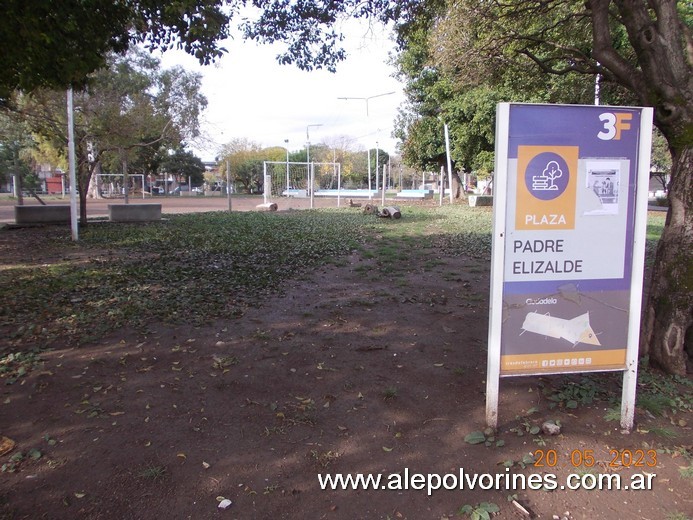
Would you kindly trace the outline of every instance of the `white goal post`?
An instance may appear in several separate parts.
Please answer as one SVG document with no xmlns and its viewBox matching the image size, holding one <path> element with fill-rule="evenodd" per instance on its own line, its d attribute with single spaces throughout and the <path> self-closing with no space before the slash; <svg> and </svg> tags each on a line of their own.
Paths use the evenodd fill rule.
<svg viewBox="0 0 693 520">
<path fill-rule="evenodd" d="M 310 207 L 313 208 L 314 196 L 336 197 L 338 206 L 340 205 L 341 191 L 341 163 L 328 163 L 284 162 L 264 161 L 263 165 L 264 183 L 264 203 L 270 203 L 279 198 L 285 197 L 310 198 Z"/>
<path fill-rule="evenodd" d="M 98 196 L 104 198 L 121 198 L 125 195 L 123 174 L 95 174 L 96 184 L 96 188 Z M 138 186 L 144 200 L 145 196 L 145 191 L 144 187 L 145 177 L 143 174 L 128 174 L 128 177 L 131 191 L 129 193 L 136 193 Z M 139 184 L 136 180 L 139 179 Z"/>
</svg>

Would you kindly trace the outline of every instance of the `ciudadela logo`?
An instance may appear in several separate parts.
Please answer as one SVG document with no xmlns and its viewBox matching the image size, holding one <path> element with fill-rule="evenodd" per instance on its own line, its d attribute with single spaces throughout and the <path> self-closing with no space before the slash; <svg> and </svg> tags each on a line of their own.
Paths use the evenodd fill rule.
<svg viewBox="0 0 693 520">
<path fill-rule="evenodd" d="M 525 184 L 527 189 L 535 198 L 546 201 L 552 200 L 557 198 L 564 193 L 568 185 L 570 176 L 569 168 L 564 158 L 553 152 L 544 152 L 538 154 L 529 161 L 525 173 Z"/>
</svg>

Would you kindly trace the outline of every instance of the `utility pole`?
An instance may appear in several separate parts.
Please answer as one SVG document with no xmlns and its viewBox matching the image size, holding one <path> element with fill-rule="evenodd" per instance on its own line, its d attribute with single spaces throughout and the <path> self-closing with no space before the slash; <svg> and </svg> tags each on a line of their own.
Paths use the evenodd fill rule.
<svg viewBox="0 0 693 520">
<path fill-rule="evenodd" d="M 285 139 L 284 142 L 285 142 L 286 154 L 286 190 L 290 190 L 290 186 L 289 165 L 289 152 L 288 147 L 289 139 Z"/>
<path fill-rule="evenodd" d="M 76 157 L 74 131 L 74 116 L 73 93 L 72 87 L 70 87 L 67 92 L 68 145 L 68 159 L 70 190 L 71 235 L 73 241 L 79 241 L 79 236 L 77 216 L 77 193 L 76 170 Z"/>
</svg>

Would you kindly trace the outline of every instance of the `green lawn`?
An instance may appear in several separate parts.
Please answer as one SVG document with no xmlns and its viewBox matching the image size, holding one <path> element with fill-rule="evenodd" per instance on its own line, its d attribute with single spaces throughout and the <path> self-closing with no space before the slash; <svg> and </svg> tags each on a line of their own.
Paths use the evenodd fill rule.
<svg viewBox="0 0 693 520">
<path fill-rule="evenodd" d="M 73 342 L 83 343 L 122 326 L 143 327 L 153 320 L 199 324 L 218 318 L 238 316 L 245 306 L 259 303 L 268 293 L 279 290 L 286 279 L 308 276 L 314 269 L 329 263 L 343 264 L 347 255 L 357 249 L 366 255 L 392 259 L 389 265 L 405 265 L 413 260 L 434 261 L 436 255 L 464 254 L 490 260 L 492 212 L 488 210 L 457 205 L 438 208 L 405 207 L 401 220 L 381 219 L 352 210 L 319 210 L 281 213 L 217 212 L 172 216 L 169 220 L 146 225 L 98 223 L 82 230 L 80 243 L 70 243 L 68 228 L 51 237 L 46 248 L 64 250 L 66 256 L 81 252 L 81 258 L 34 265 L 6 265 L 0 272 L 3 297 L 0 306 L 0 321 L 15 346 L 30 344 L 39 347 L 58 337 L 69 336 Z M 648 257 L 662 229 L 664 216 L 652 216 L 648 230 Z"/>
</svg>

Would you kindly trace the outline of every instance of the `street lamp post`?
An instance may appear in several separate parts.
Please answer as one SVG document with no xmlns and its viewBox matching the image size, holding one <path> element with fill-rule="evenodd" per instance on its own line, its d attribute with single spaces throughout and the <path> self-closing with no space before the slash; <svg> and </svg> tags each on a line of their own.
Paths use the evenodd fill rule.
<svg viewBox="0 0 693 520">
<path fill-rule="evenodd" d="M 285 142 L 286 154 L 286 189 L 288 190 L 290 189 L 289 164 L 289 152 L 288 147 L 289 139 L 285 139 L 284 142 Z"/>
<path fill-rule="evenodd" d="M 338 99 L 347 100 L 364 100 L 366 105 L 366 115 L 368 118 L 369 114 L 369 110 L 368 101 L 371 99 L 388 95 L 394 94 L 395 92 L 394 91 L 366 97 L 338 97 Z"/>
<path fill-rule="evenodd" d="M 375 181 L 375 189 L 377 193 L 377 191 L 379 187 L 379 144 L 377 140 L 376 142 L 376 159 L 375 172 L 376 176 Z"/>
<path fill-rule="evenodd" d="M 368 171 L 368 185 L 369 195 L 370 197 L 370 192 L 372 188 L 371 183 L 371 165 L 370 146 L 367 150 Z"/>
</svg>

